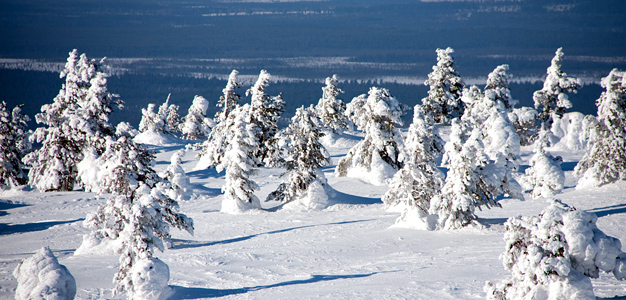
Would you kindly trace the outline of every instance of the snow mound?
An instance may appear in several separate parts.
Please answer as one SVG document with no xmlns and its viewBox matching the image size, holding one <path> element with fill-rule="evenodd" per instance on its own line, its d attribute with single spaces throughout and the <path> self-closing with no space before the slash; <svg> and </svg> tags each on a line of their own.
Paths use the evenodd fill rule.
<svg viewBox="0 0 626 300">
<path fill-rule="evenodd" d="M 119 239 L 113 240 L 108 238 L 104 238 L 100 239 L 94 236 L 86 233 L 83 237 L 83 241 L 79 247 L 75 250 L 74 254 L 75 256 L 86 255 L 84 256 L 91 255 L 97 256 L 110 255 L 116 255 L 116 249 L 120 249 L 122 241 Z"/>
<path fill-rule="evenodd" d="M 135 284 L 134 289 L 129 295 L 129 299 L 140 300 L 158 300 L 162 294 L 167 294 L 168 290 L 169 272 L 169 267 L 162 261 L 155 257 L 153 257 L 146 259 L 142 259 L 136 262 L 131 271 L 132 282 Z"/>
<path fill-rule="evenodd" d="M 363 138 L 358 136 L 357 136 L 346 133 L 337 134 L 332 132 L 324 132 L 324 136 L 320 138 L 320 143 L 327 148 L 351 148 L 355 146 Z"/>
<path fill-rule="evenodd" d="M 285 204 L 281 209 L 288 210 L 298 211 L 313 210 L 320 210 L 326 208 L 329 204 L 329 196 L 326 189 L 324 184 L 317 180 L 311 182 L 307 190 L 307 193 L 301 197 Z"/>
<path fill-rule="evenodd" d="M 413 206 L 405 206 L 400 217 L 399 216 L 395 224 L 389 228 L 403 228 L 421 230 L 433 230 L 436 228 L 437 220 L 438 215 L 432 215 L 424 213 L 421 209 Z"/>
<path fill-rule="evenodd" d="M 382 186 L 386 185 L 389 179 L 391 179 L 398 170 L 397 170 L 383 160 L 377 152 L 373 152 L 372 155 L 372 159 L 370 167 L 370 170 L 362 166 L 356 165 L 354 164 L 348 169 L 347 176 L 348 177 L 359 179 L 370 184 L 378 186 Z"/>
<path fill-rule="evenodd" d="M 22 300 L 55 299 L 55 300 L 74 299 L 76 292 L 76 283 L 74 278 L 65 266 L 59 264 L 57 259 L 48 247 L 43 247 L 31 257 L 26 259 L 19 263 L 13 273 L 18 282 L 18 286 L 15 292 L 15 300 Z"/>
<path fill-rule="evenodd" d="M 138 134 L 133 138 L 134 142 L 142 144 L 160 146 L 164 146 L 179 145 L 185 142 L 176 137 L 171 135 L 149 130 L 146 131 Z"/>
</svg>

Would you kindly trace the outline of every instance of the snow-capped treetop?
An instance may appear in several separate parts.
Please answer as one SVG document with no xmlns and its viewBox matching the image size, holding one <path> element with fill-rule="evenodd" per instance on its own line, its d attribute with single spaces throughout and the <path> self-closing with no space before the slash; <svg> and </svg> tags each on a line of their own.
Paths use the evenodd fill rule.
<svg viewBox="0 0 626 300">
<path fill-rule="evenodd" d="M 421 105 L 416 105 L 414 108 L 413 122 L 409 127 L 405 142 L 405 158 L 404 163 L 416 166 L 421 164 L 434 162 L 435 158 L 442 154 L 444 147 L 444 141 L 439 135 L 437 129 L 433 124 L 433 119 L 431 115 L 427 114 Z"/>
<path fill-rule="evenodd" d="M 32 147 L 28 137 L 31 131 L 27 130 L 29 117 L 21 114 L 21 105 L 15 107 L 10 111 L 7 110 L 6 104 L 4 101 L 0 103 L 0 189 L 10 188 L 21 185 L 26 184 L 28 180 L 23 170 L 22 159 Z"/>
<path fill-rule="evenodd" d="M 165 102 L 159 107 L 157 112 L 155 112 L 156 103 L 149 103 L 147 108 L 142 110 L 142 118 L 139 125 L 139 131 L 143 132 L 150 131 L 171 134 L 177 133 L 180 121 L 178 111 L 179 107 L 174 104 L 169 104 L 171 94 L 169 94 Z"/>
<path fill-rule="evenodd" d="M 395 97 L 391 96 L 388 90 L 383 88 L 371 87 L 368 96 L 362 95 L 354 98 L 346 107 L 346 113 L 357 127 L 360 130 L 368 132 L 376 127 L 388 127 L 392 128 L 396 125 L 402 125 L 402 120 L 403 110 L 400 104 Z"/>
<path fill-rule="evenodd" d="M 346 105 L 342 100 L 337 98 L 338 95 L 344 92 L 337 87 L 338 81 L 337 75 L 333 75 L 332 77 L 326 77 L 325 86 L 322 88 L 323 92 L 323 96 L 319 100 L 316 109 L 317 113 L 323 124 L 334 132 L 336 132 L 341 129 L 349 129 L 349 120 L 345 114 Z"/>
<path fill-rule="evenodd" d="M 238 71 L 233 69 L 229 76 L 229 78 L 226 87 L 222 90 L 223 94 L 218 101 L 216 105 L 218 107 L 222 107 L 222 110 L 216 113 L 215 119 L 216 123 L 223 121 L 227 118 L 229 113 L 238 105 L 241 96 L 235 92 L 242 85 L 237 80 Z"/>
<path fill-rule="evenodd" d="M 494 101 L 500 101 L 504 106 L 507 110 L 511 111 L 513 107 L 518 101 L 512 99 L 510 90 L 509 85 L 509 81 L 512 76 L 506 72 L 510 69 L 508 64 L 502 64 L 504 65 L 497 66 L 488 76 L 485 88 L 485 93 L 489 90 L 495 93 Z"/>
<path fill-rule="evenodd" d="M 206 139 L 209 135 L 215 126 L 215 122 L 207 117 L 207 112 L 209 105 L 209 101 L 203 97 L 196 95 L 193 100 L 192 105 L 189 107 L 187 115 L 183 118 L 179 127 L 184 137 L 184 138 L 192 140 Z"/>
<path fill-rule="evenodd" d="M 540 117 L 542 121 L 542 130 L 549 130 L 552 123 L 553 115 L 562 116 L 566 109 L 572 108 L 572 103 L 570 102 L 566 93 L 576 92 L 581 86 L 577 78 L 567 76 L 561 69 L 563 56 L 562 47 L 556 50 L 555 57 L 551 60 L 551 65 L 547 70 L 547 75 L 542 89 L 533 93 L 534 105 L 536 109 L 541 109 Z"/>
<path fill-rule="evenodd" d="M 15 300 L 21 300 L 44 299 L 69 300 L 75 299 L 76 291 L 76 282 L 74 278 L 66 267 L 60 264 L 49 247 L 42 247 L 32 256 L 21 261 L 13 271 L 13 276 L 17 279 L 18 285 L 15 291 Z"/>
<path fill-rule="evenodd" d="M 460 76 L 455 69 L 455 63 L 450 54 L 455 51 L 449 47 L 445 49 L 437 49 L 437 65 L 433 66 L 433 71 L 429 74 L 427 80 L 423 83 L 430 87 L 427 97 L 422 99 L 422 103 L 426 111 L 432 115 L 436 123 L 448 123 L 455 112 L 458 118 L 464 113 L 464 106 L 460 96 L 465 85 Z"/>
<path fill-rule="evenodd" d="M 586 118 L 587 122 L 590 127 L 589 134 L 589 141 L 592 146 L 575 168 L 575 174 L 582 177 L 579 181 L 577 187 L 598 186 L 618 180 L 626 177 L 626 72 L 613 69 L 608 76 L 602 79 L 601 84 L 605 89 L 596 103 L 598 107 L 598 116 Z"/>
</svg>

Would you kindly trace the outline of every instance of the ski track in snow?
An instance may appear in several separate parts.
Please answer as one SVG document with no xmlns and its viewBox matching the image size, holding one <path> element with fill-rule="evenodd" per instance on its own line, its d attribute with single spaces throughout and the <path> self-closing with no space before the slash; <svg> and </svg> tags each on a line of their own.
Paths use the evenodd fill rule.
<svg viewBox="0 0 626 300">
<path fill-rule="evenodd" d="M 504 249 L 503 224 L 509 216 L 538 214 L 548 203 L 542 199 L 528 199 L 524 202 L 508 199 L 501 200 L 503 208 L 477 212 L 485 228 L 469 228 L 451 232 L 439 231 L 432 232 L 390 227 L 400 213 L 384 211 L 380 198 L 388 188 L 368 184 L 356 179 L 333 177 L 334 166 L 323 169 L 328 181 L 337 192 L 332 206 L 322 211 L 281 211 L 276 203 L 262 202 L 266 210 L 234 215 L 220 213 L 224 175 L 213 170 L 194 171 L 196 151 L 189 151 L 183 158 L 183 166 L 197 188 L 193 200 L 180 202 L 181 211 L 194 219 L 195 236 L 173 230 L 174 247 L 156 255 L 170 266 L 170 299 L 485 299 L 483 287 L 486 280 L 497 281 L 509 275 L 498 258 Z M 95 210 L 105 200 L 85 192 L 40 193 L 29 191 L 8 191 L 0 194 L 0 299 L 12 299 L 17 284 L 11 273 L 19 261 L 34 254 L 41 246 L 49 246 L 62 264 L 66 266 L 76 279 L 78 290 L 76 299 L 124 299 L 112 296 L 112 279 L 117 267 L 117 256 L 74 256 L 73 252 L 80 244 L 87 230 L 81 226 L 87 213 Z M 626 189 L 626 182 L 620 182 L 595 189 L 575 190 L 576 181 L 572 174 L 573 165 L 583 154 L 570 152 L 554 153 L 563 156 L 567 179 L 565 191 L 555 197 L 578 208 L 596 213 L 599 217 L 598 228 L 625 243 L 626 205 L 623 194 Z M 618 282 L 611 276 L 603 275 L 593 281 L 595 295 L 601 299 L 626 299 L 626 282 Z M 262 200 L 282 181 L 280 169 L 261 168 L 253 178 L 261 187 L 255 194 Z M 159 172 L 168 166 L 170 156 L 187 142 L 153 147 L 158 151 L 155 168 Z M 358 140 L 358 136 L 348 136 L 328 148 L 334 165 Z M 526 165 L 532 150 L 524 146 L 522 158 Z"/>
</svg>

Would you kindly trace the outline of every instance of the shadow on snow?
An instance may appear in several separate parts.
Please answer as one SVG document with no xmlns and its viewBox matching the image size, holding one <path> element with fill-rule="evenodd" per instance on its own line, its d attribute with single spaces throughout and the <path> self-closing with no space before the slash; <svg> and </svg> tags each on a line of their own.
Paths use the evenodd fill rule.
<svg viewBox="0 0 626 300">
<path fill-rule="evenodd" d="M 20 207 L 27 206 L 29 206 L 26 204 L 14 203 L 10 201 L 0 201 L 0 216 L 4 216 L 8 214 L 6 211 L 7 210 Z"/>
<path fill-rule="evenodd" d="M 210 246 L 222 244 L 227 244 L 239 242 L 263 235 L 282 233 L 291 231 L 301 229 L 319 226 L 341 225 L 345 224 L 349 224 L 363 222 L 372 221 L 375 219 L 368 219 L 364 220 L 360 220 L 337 222 L 322 224 L 307 225 L 283 229 L 277 230 L 261 233 L 244 236 L 218 241 L 197 241 L 177 239 L 172 239 L 173 245 L 173 249 L 179 249 L 194 248 Z"/>
<path fill-rule="evenodd" d="M 590 209 L 586 211 L 594 213 L 596 214 L 598 218 L 616 214 L 626 213 L 626 204 L 620 204 L 616 205 L 610 206 L 605 207 Z"/>
<path fill-rule="evenodd" d="M 307 279 L 294 280 L 267 285 L 263 285 L 251 287 L 245 287 L 233 289 L 220 289 L 198 288 L 175 286 L 171 286 L 172 290 L 172 295 L 167 299 L 172 300 L 210 298 L 221 297 L 225 296 L 243 294 L 254 291 L 268 289 L 276 287 L 297 285 L 336 280 L 343 279 L 351 279 L 368 277 L 377 274 L 377 272 L 366 274 L 336 275 L 311 275 L 311 277 Z"/>
<path fill-rule="evenodd" d="M 18 233 L 22 233 L 46 230 L 51 227 L 64 224 L 72 223 L 85 220 L 83 218 L 79 218 L 79 219 L 63 221 L 52 221 L 32 223 L 11 225 L 7 224 L 0 223 L 0 235 L 4 235 Z"/>
<path fill-rule="evenodd" d="M 381 198 L 371 198 L 347 194 L 334 190 L 335 195 L 332 196 L 329 200 L 329 205 L 339 204 L 362 205 L 381 204 L 382 202 Z"/>
</svg>

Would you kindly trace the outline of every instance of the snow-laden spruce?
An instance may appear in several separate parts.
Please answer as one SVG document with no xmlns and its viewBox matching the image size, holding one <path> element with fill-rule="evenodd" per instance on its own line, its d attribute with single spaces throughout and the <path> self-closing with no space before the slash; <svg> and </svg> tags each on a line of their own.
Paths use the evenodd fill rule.
<svg viewBox="0 0 626 300">
<path fill-rule="evenodd" d="M 422 99 L 422 104 L 426 112 L 432 115 L 436 123 L 441 123 L 448 124 L 452 118 L 461 116 L 464 111 L 464 106 L 461 100 L 462 91 L 465 85 L 460 76 L 455 69 L 455 62 L 451 55 L 455 51 L 449 47 L 445 49 L 437 49 L 437 64 L 431 68 L 434 70 L 428 75 L 428 79 L 423 83 L 429 87 L 428 96 Z"/>
<path fill-rule="evenodd" d="M 369 92 L 368 96 L 362 95 L 354 98 L 347 106 L 346 113 L 358 129 L 365 132 L 365 137 L 351 149 L 347 155 L 340 160 L 336 167 L 335 174 L 341 177 L 345 176 L 363 179 L 375 185 L 383 185 L 387 179 L 391 178 L 397 170 L 402 167 L 401 156 L 403 141 L 396 125 L 402 125 L 401 117 L 403 113 L 400 103 L 391 95 L 387 89 L 372 87 Z"/>
<path fill-rule="evenodd" d="M 139 132 L 154 132 L 168 134 L 174 134 L 179 131 L 180 117 L 178 111 L 180 106 L 173 104 L 169 104 L 171 93 L 164 103 L 160 106 L 156 112 L 155 111 L 156 104 L 152 103 L 149 103 L 147 108 L 142 108 L 142 117 L 139 124 Z"/>
<path fill-rule="evenodd" d="M 381 197 L 386 208 L 392 210 L 402 210 L 402 215 L 396 222 L 398 226 L 412 227 L 420 229 L 428 229 L 428 215 L 431 199 L 442 189 L 444 175 L 437 167 L 435 160 L 443 151 L 444 143 L 433 124 L 433 118 L 424 111 L 420 105 L 415 105 L 413 121 L 409 128 L 404 144 L 405 157 L 403 168 L 397 172 L 389 183 L 390 189 Z"/>
<path fill-rule="evenodd" d="M 221 107 L 221 110 L 217 112 L 215 118 L 215 122 L 218 123 L 226 120 L 231 111 L 232 111 L 238 106 L 241 96 L 235 91 L 242 85 L 237 80 L 238 70 L 233 70 L 229 76 L 229 78 L 226 87 L 222 90 L 223 94 L 218 101 L 216 105 L 217 107 Z"/>
<path fill-rule="evenodd" d="M 108 117 L 115 106 L 122 108 L 122 102 L 114 99 L 115 95 L 111 94 L 107 88 L 106 74 L 100 71 L 103 61 L 89 60 L 84 53 L 79 57 L 76 48 L 70 53 L 64 70 L 60 73 L 61 78 L 65 77 L 65 82 L 53 102 L 42 106 L 41 112 L 35 116 L 37 123 L 46 125 L 35 130 L 32 139 L 42 144 L 41 148 L 34 151 L 24 157 L 24 162 L 31 167 L 28 175 L 30 184 L 37 187 L 41 191 L 69 191 L 82 184 L 77 181 L 77 170 L 76 166 L 83 158 L 83 151 L 101 153 L 106 149 L 106 138 L 114 135 L 114 128 L 109 124 Z"/>
<path fill-rule="evenodd" d="M 225 213 L 237 214 L 245 212 L 251 209 L 258 209 L 261 207 L 259 199 L 255 196 L 254 191 L 259 186 L 249 177 L 255 173 L 255 167 L 259 164 L 259 160 L 254 154 L 259 147 L 259 136 L 260 128 L 250 121 L 251 117 L 250 115 L 251 111 L 249 103 L 238 107 L 230 113 L 226 121 L 220 123 L 225 125 L 224 133 L 228 138 L 224 150 L 222 160 L 215 166 L 218 173 L 225 169 L 225 182 L 223 187 L 224 197 L 222 204 L 221 211 Z"/>
<path fill-rule="evenodd" d="M 534 107 L 540 111 L 538 116 L 541 123 L 541 131 L 546 132 L 550 132 L 554 120 L 562 117 L 566 110 L 572 107 L 572 103 L 568 99 L 567 93 L 575 93 L 581 86 L 577 78 L 567 76 L 561 69 L 563 56 L 562 48 L 558 48 L 550 66 L 547 70 L 547 75 L 542 89 L 533 93 Z M 550 138 L 550 145 L 556 142 Z"/>
<path fill-rule="evenodd" d="M 17 279 L 18 285 L 15 291 L 15 300 L 42 300 L 46 299 L 63 300 L 73 300 L 77 291 L 76 286 L 76 282 L 74 278 L 66 267 L 60 264 L 49 247 L 42 247 L 32 256 L 21 261 L 13 271 L 13 276 Z"/>
<path fill-rule="evenodd" d="M 509 120 L 517 133 L 520 139 L 520 145 L 525 146 L 532 145 L 535 141 L 537 137 L 537 120 L 539 113 L 534 108 L 528 107 L 522 107 L 520 108 L 514 108 L 508 115 Z"/>
<path fill-rule="evenodd" d="M 159 174 L 160 177 L 166 180 L 170 183 L 171 187 L 167 192 L 169 197 L 177 201 L 190 199 L 193 192 L 193 188 L 187 175 L 182 167 L 182 158 L 186 153 L 188 149 L 181 149 L 173 154 L 170 159 L 171 161 L 170 165 L 163 172 Z"/>
<path fill-rule="evenodd" d="M 0 190 L 10 189 L 14 187 L 26 184 L 28 179 L 24 170 L 22 159 L 32 147 L 28 137 L 29 133 L 28 126 L 29 117 L 21 114 L 21 105 L 14 107 L 11 111 L 7 110 L 6 102 L 0 102 Z"/>
<path fill-rule="evenodd" d="M 589 139 L 592 146 L 575 168 L 575 174 L 580 177 L 577 188 L 589 186 L 598 186 L 626 178 L 626 72 L 613 69 L 608 76 L 602 79 L 601 84 L 605 89 L 596 103 L 598 107 L 598 113 L 596 118 L 592 117 L 586 119 L 589 123 L 590 129 Z"/>
<path fill-rule="evenodd" d="M 350 125 L 350 121 L 345 113 L 346 105 L 342 100 L 337 98 L 338 95 L 344 92 L 337 87 L 338 81 L 337 75 L 333 75 L 332 77 L 327 77 L 325 81 L 325 85 L 322 89 L 323 93 L 322 98 L 320 98 L 315 109 L 323 125 L 334 133 L 336 133 L 341 130 L 349 129 Z"/>
<path fill-rule="evenodd" d="M 277 189 L 268 196 L 267 200 L 273 200 L 283 202 L 296 202 L 298 206 L 309 209 L 320 209 L 327 207 L 328 197 L 326 190 L 330 188 L 327 184 L 325 176 L 321 171 L 322 167 L 330 165 L 331 161 L 329 153 L 319 141 L 322 134 L 319 125 L 320 121 L 315 113 L 315 108 L 311 106 L 307 108 L 301 107 L 297 109 L 290 125 L 279 133 L 279 140 L 286 170 L 287 181 L 279 185 Z"/>
<path fill-rule="evenodd" d="M 530 167 L 525 171 L 525 175 L 520 180 L 525 190 L 530 190 L 530 193 L 533 198 L 550 197 L 560 193 L 564 187 L 565 181 L 565 174 L 561 167 L 562 157 L 552 155 L 546 150 L 547 138 L 544 131 L 535 143 L 535 153 L 529 161 Z"/>
<path fill-rule="evenodd" d="M 277 140 L 275 136 L 278 130 L 277 123 L 284 108 L 284 102 L 282 99 L 282 94 L 274 97 L 267 95 L 265 91 L 269 83 L 271 76 L 266 70 L 262 70 L 255 84 L 245 92 L 251 97 L 249 117 L 252 123 L 257 126 L 260 130 L 256 132 L 256 138 L 259 144 L 258 148 L 254 150 L 254 156 L 258 158 L 258 166 L 263 164 L 267 166 L 273 166 L 276 162 L 280 160 L 278 147 L 276 144 Z"/>
<path fill-rule="evenodd" d="M 508 111 L 512 110 L 514 106 L 518 101 L 512 98 L 510 89 L 509 84 L 509 80 L 513 77 L 507 72 L 509 69 L 509 64 L 502 64 L 504 65 L 497 66 L 488 76 L 485 88 L 485 92 L 490 91 L 494 92 L 494 100 L 497 102 L 501 102 Z"/>
<path fill-rule="evenodd" d="M 215 126 L 214 121 L 207 117 L 207 111 L 209 107 L 209 101 L 203 97 L 196 95 L 193 100 L 191 106 L 189 107 L 187 115 L 182 118 L 179 128 L 184 138 L 190 140 L 203 140 L 207 139 L 212 129 Z"/>
<path fill-rule="evenodd" d="M 598 278 L 600 271 L 611 273 L 619 280 L 626 280 L 626 253 L 622 252 L 620 240 L 607 236 L 596 226 L 597 218 L 595 214 L 575 209 L 557 200 L 548 200 L 552 203 L 537 216 L 524 216 L 509 218 L 505 224 L 505 234 L 506 250 L 500 257 L 505 268 L 511 272 L 511 276 L 496 284 L 488 281 L 485 287 L 488 299 L 496 300 L 515 299 L 534 299 L 595 300 L 592 283 L 589 278 Z"/>
<path fill-rule="evenodd" d="M 170 244 L 170 226 L 193 233 L 193 220 L 178 212 L 178 203 L 168 196 L 168 190 L 172 188 L 170 183 L 160 178 L 153 170 L 154 155 L 135 142 L 128 136 L 123 136 L 116 140 L 108 140 L 106 152 L 94 161 L 91 168 L 86 166 L 83 175 L 89 174 L 89 170 L 96 166 L 100 166 L 91 177 L 96 179 L 92 184 L 99 188 L 91 188 L 99 193 L 111 193 L 105 204 L 101 205 L 95 212 L 87 215 L 84 224 L 92 232 L 84 237 L 83 243 L 75 254 L 94 252 L 90 248 L 106 247 L 112 244 L 116 253 L 120 255 L 119 260 L 120 266 L 114 278 L 117 294 L 126 292 L 128 299 L 157 299 L 166 286 L 169 275 L 167 267 L 154 256 L 154 248 L 163 251 L 166 245 Z"/>
</svg>

